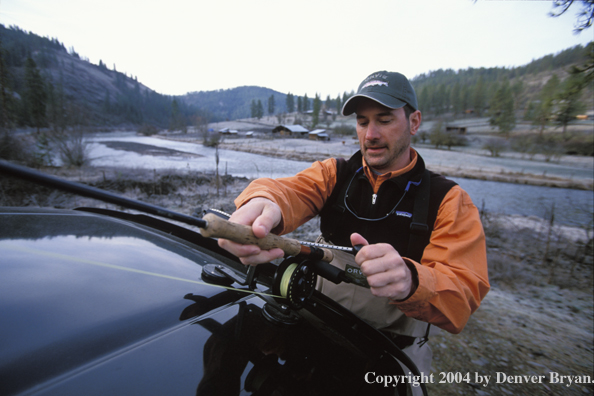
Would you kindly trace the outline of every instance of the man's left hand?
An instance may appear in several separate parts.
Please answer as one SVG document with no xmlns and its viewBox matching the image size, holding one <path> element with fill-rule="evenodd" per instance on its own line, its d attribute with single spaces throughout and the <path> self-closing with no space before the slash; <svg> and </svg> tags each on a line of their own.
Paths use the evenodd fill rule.
<svg viewBox="0 0 594 396">
<path fill-rule="evenodd" d="M 412 273 L 398 252 L 389 244 L 380 243 L 380 244 L 369 245 L 368 241 L 359 234 L 355 233 L 351 235 L 351 242 L 353 246 L 358 245 L 364 245 L 356 256 L 355 261 L 360 267 L 363 274 L 367 277 L 367 281 L 370 286 L 372 294 L 378 297 L 385 297 L 395 300 L 405 300 L 414 290 L 414 285 L 412 277 Z"/>
</svg>

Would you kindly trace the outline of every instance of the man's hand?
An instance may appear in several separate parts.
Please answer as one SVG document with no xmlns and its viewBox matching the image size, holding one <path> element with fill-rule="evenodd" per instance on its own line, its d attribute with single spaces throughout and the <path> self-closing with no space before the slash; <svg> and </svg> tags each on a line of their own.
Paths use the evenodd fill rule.
<svg viewBox="0 0 594 396">
<path fill-rule="evenodd" d="M 254 234 L 257 238 L 264 238 L 275 227 L 279 224 L 282 218 L 281 212 L 279 206 L 273 202 L 265 198 L 254 198 L 247 203 L 230 216 L 229 221 L 240 224 L 251 226 Z M 219 246 L 240 258 L 240 261 L 245 265 L 256 265 L 261 263 L 265 263 L 284 256 L 284 252 L 280 249 L 276 248 L 266 251 L 255 245 L 243 245 L 224 239 L 218 239 Z"/>
<path fill-rule="evenodd" d="M 361 270 L 366 277 L 371 289 L 372 294 L 378 297 L 387 297 L 393 300 L 405 300 L 414 290 L 414 285 L 411 272 L 399 253 L 390 244 L 377 244 L 371 245 L 359 234 L 355 233 L 351 235 L 351 242 L 353 246 L 360 245 L 364 246 L 355 257 L 355 262 L 360 266 Z"/>
</svg>

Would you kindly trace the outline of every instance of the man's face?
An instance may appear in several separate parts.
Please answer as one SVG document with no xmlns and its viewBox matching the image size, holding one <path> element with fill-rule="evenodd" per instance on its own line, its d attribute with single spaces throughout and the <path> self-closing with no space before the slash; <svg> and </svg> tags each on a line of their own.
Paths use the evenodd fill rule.
<svg viewBox="0 0 594 396">
<path fill-rule="evenodd" d="M 416 111 L 407 119 L 403 108 L 395 109 L 390 109 L 370 99 L 362 98 L 356 108 L 357 122 L 357 131 L 362 153 L 367 164 L 376 171 L 383 173 L 400 169 L 406 166 L 410 161 L 410 146 L 411 138 L 418 130 L 421 120 L 421 113 Z"/>
</svg>

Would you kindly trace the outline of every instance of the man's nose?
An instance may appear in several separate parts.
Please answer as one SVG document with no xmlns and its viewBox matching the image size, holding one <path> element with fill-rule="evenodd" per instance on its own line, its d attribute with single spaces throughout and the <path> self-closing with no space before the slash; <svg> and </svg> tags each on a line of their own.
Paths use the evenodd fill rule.
<svg viewBox="0 0 594 396">
<path fill-rule="evenodd" d="M 376 140 L 380 138 L 379 130 L 378 125 L 374 122 L 369 122 L 366 132 L 365 136 L 366 140 Z"/>
</svg>

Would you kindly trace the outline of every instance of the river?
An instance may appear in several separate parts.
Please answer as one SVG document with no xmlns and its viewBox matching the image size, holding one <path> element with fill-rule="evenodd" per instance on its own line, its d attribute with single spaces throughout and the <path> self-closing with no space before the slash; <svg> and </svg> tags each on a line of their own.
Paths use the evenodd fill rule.
<svg viewBox="0 0 594 396">
<path fill-rule="evenodd" d="M 588 191 L 525 185 L 458 178 L 453 178 L 460 186 L 466 190 L 479 208 L 483 207 L 490 212 L 512 215 L 533 216 L 548 219 L 554 206 L 555 224 L 592 227 L 594 208 L 594 192 Z M 90 154 L 93 166 L 107 166 L 163 170 L 172 169 L 192 171 L 214 172 L 216 168 L 215 150 L 198 144 L 178 142 L 151 137 L 137 136 L 132 133 L 98 135 L 90 138 Z M 236 151 L 219 150 L 219 173 L 249 178 L 268 177 L 274 178 L 290 176 L 308 167 L 311 163 L 307 162 L 280 159 Z M 107 147 L 104 143 L 112 141 L 138 143 L 191 153 L 191 156 L 163 156 L 143 155 L 130 151 L 117 150 Z"/>
</svg>

